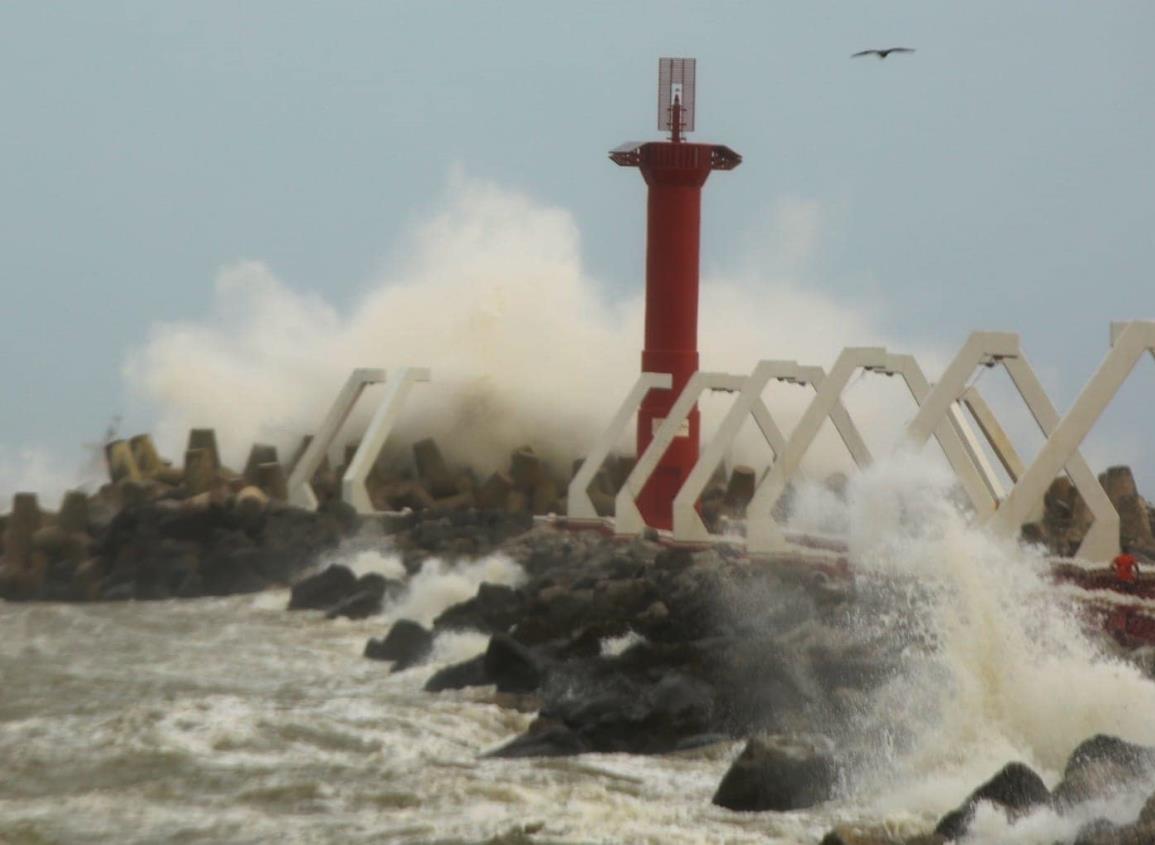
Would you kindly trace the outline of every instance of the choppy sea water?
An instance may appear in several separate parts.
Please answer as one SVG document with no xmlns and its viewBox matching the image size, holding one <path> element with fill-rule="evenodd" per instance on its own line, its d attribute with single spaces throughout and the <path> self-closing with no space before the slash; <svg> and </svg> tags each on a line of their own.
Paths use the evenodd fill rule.
<svg viewBox="0 0 1155 845">
<path fill-rule="evenodd" d="M 710 805 L 710 798 L 738 745 L 726 745 L 683 756 L 588 755 L 580 758 L 506 761 L 481 759 L 479 755 L 525 729 L 532 716 L 494 706 L 487 689 L 431 695 L 420 690 L 432 667 L 390 676 L 387 665 L 361 658 L 365 639 L 382 632 L 382 620 L 326 622 L 319 614 L 284 612 L 285 594 L 183 602 L 92 605 L 0 605 L 0 843 L 204 843 L 477 842 L 527 829 L 532 842 L 816 842 L 832 818 L 832 814 L 740 815 Z M 440 638 L 435 665 L 470 656 L 485 647 L 482 636 L 463 634 Z"/>
<path fill-rule="evenodd" d="M 673 756 L 591 755 L 565 759 L 493 760 L 481 756 L 526 729 L 533 716 L 498 707 L 487 688 L 428 695 L 421 687 L 435 669 L 482 652 L 487 638 L 471 632 L 439 635 L 430 665 L 395 675 L 361 656 L 365 641 L 404 616 L 428 625 L 441 610 L 474 594 L 480 582 L 517 583 L 522 572 L 501 556 L 453 567 L 430 561 L 383 616 L 357 622 L 286 611 L 287 592 L 183 602 L 68 605 L 0 603 L 0 843 L 507 843 L 815 843 L 836 823 L 878 824 L 900 833 L 922 832 L 1011 759 L 1026 762 L 1053 787 L 1072 748 L 1097 732 L 1155 746 L 1155 683 L 1086 637 L 1068 592 L 1049 585 L 1040 557 L 969 528 L 931 481 L 898 465 L 865 472 L 840 515 L 859 572 L 868 577 L 899 576 L 920 583 L 921 604 L 896 609 L 894 620 L 872 619 L 871 630 L 918 631 L 905 671 L 869 696 L 853 740 L 878 745 L 868 768 L 851 773 L 842 798 L 806 812 L 741 814 L 714 807 L 709 798 L 742 744 L 730 743 Z M 980 809 L 969 844 L 1071 842 L 1078 828 L 1093 817 L 1131 822 L 1155 784 L 1130 784 L 1116 794 L 1065 817 L 1044 811 L 1010 822 L 991 809 Z M 344 563 L 397 576 L 401 563 L 386 550 L 344 554 Z"/>
</svg>

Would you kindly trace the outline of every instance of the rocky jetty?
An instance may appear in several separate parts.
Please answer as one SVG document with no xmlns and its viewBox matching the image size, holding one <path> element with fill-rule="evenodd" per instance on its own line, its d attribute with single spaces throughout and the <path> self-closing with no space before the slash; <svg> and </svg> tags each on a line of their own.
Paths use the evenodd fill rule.
<svg viewBox="0 0 1155 845">
<path fill-rule="evenodd" d="M 73 490 L 64 496 L 58 514 L 43 510 L 35 493 L 17 493 L 9 514 L 0 515 L 0 599 L 68 601 L 181 598 L 249 592 L 294 581 L 350 536 L 367 527 L 376 534 L 392 534 L 392 544 L 414 570 L 430 555 L 452 558 L 484 556 L 532 525 L 534 516 L 564 511 L 564 482 L 527 446 L 511 453 L 508 468 L 478 482 L 472 470 L 450 468 L 433 439 L 414 443 L 411 461 L 391 469 L 383 463 L 376 466 L 365 483 L 374 505 L 391 516 L 362 518 L 338 498 L 339 482 L 346 468 L 323 461 L 310 482 L 321 506 L 315 512 L 288 505 L 287 479 L 309 438 L 284 465 L 272 445 L 254 444 L 241 472 L 223 465 L 213 429 L 190 430 L 182 465 L 161 458 L 150 435 L 108 441 L 103 452 L 110 480 L 93 494 Z M 335 615 L 359 618 L 378 612 L 393 586 L 368 580 L 344 598 L 345 607 L 324 606 Z M 594 490 L 610 501 L 632 464 L 617 458 L 597 478 Z M 346 466 L 357 449 L 353 443 L 346 450 Z"/>
<path fill-rule="evenodd" d="M 33 493 L 16 494 L 11 512 L 0 520 L 0 599 L 75 601 L 192 597 L 250 592 L 291 582 L 356 528 L 355 517 L 346 506 L 332 500 L 315 512 L 292 508 L 284 502 L 284 471 L 271 446 L 255 446 L 243 473 L 222 466 L 212 429 L 191 430 L 182 467 L 161 459 L 148 434 L 108 443 L 105 450 L 110 481 L 92 496 L 78 490 L 66 494 L 57 513 L 44 511 Z"/>
<path fill-rule="evenodd" d="M 393 668 L 413 666 L 427 654 L 431 635 L 456 628 L 490 633 L 488 648 L 475 659 L 440 669 L 425 684 L 430 692 L 484 685 L 537 702 L 538 717 L 526 733 L 491 753 L 503 757 L 542 756 L 598 751 L 661 753 L 731 738 L 773 734 L 794 735 L 830 720 L 832 709 L 849 708 L 890 673 L 897 658 L 881 638 L 873 641 L 847 635 L 850 617 L 877 599 L 855 587 L 844 567 L 791 560 L 753 567 L 731 548 L 694 551 L 667 548 L 646 539 L 622 543 L 595 531 L 570 531 L 550 526 L 522 527 L 507 515 L 501 524 L 509 535 L 499 549 L 524 568 L 528 580 L 518 587 L 482 584 L 475 596 L 442 612 L 428 632 L 408 619 L 397 622 L 385 638 L 367 643 L 366 656 L 399 662 Z M 441 549 L 454 530 L 453 520 L 425 513 L 400 535 L 415 560 L 421 545 Z M 329 570 L 299 585 L 302 594 L 339 581 L 341 588 L 325 598 L 330 608 L 356 588 L 356 578 Z M 814 802 L 824 794 L 818 787 L 797 791 L 787 802 Z M 493 521 L 493 513 L 467 511 L 458 520 Z M 830 741 L 814 736 L 813 748 Z"/>
<path fill-rule="evenodd" d="M 428 693 L 491 685 L 499 702 L 536 714 L 527 731 L 487 753 L 504 759 L 603 752 L 662 754 L 738 739 L 745 745 L 719 780 L 713 803 L 737 812 L 784 812 L 804 809 L 834 798 L 866 748 L 854 727 L 873 691 L 901 671 L 908 642 L 865 623 L 895 610 L 895 584 L 854 577 L 848 564 L 829 555 L 752 561 L 738 547 L 678 548 L 647 539 L 619 540 L 595 528 L 533 518 L 564 511 L 564 482 L 528 447 L 511 453 L 508 467 L 480 481 L 470 470 L 450 468 L 431 439 L 414 444 L 411 465 L 393 472 L 378 466 L 368 481 L 371 500 L 389 514 L 360 518 L 335 495 L 342 470 L 323 465 L 311 481 L 322 505 L 312 512 L 287 505 L 286 470 L 271 446 L 256 444 L 240 473 L 222 465 L 211 429 L 191 431 L 181 468 L 161 459 L 147 435 L 107 444 L 109 483 L 94 494 L 68 493 L 57 513 L 43 512 L 34 494 L 18 494 L 0 524 L 0 598 L 15 600 L 159 599 L 252 592 L 274 585 L 291 585 L 289 609 L 360 620 L 382 613 L 428 559 L 469 560 L 499 552 L 521 566 L 526 579 L 517 585 L 481 584 L 475 595 L 444 610 L 428 627 L 403 618 L 365 645 L 364 655 L 402 673 L 429 659 L 437 633 L 454 630 L 480 631 L 490 636 L 483 654 L 432 673 L 424 684 Z M 1052 791 L 1024 764 L 1011 760 L 922 836 L 898 840 L 883 832 L 844 827 L 830 831 L 824 845 L 964 842 L 979 805 L 993 805 L 1013 820 L 1043 808 L 1071 814 L 1123 783 L 1147 783 L 1155 777 L 1155 752 L 1112 737 L 1093 737 L 1073 751 L 1062 780 Z M 1023 536 L 1068 555 L 1084 536 L 1090 520 L 1077 490 L 1060 478 L 1050 487 L 1041 521 L 1025 528 Z M 1100 479 L 1122 515 L 1122 541 L 1141 554 L 1155 555 L 1151 511 L 1126 468 L 1114 467 Z M 368 528 L 372 542 L 399 555 L 405 577 L 359 576 L 340 563 L 319 568 L 328 554 Z M 742 516 L 754 487 L 754 472 L 740 466 L 712 482 L 701 506 L 709 522 Z M 1078 843 L 1155 842 L 1155 798 L 1133 823 L 1121 827 L 1099 819 L 1078 832 Z M 608 513 L 631 464 L 616 458 L 597 475 L 590 493 L 600 513 Z"/>
</svg>

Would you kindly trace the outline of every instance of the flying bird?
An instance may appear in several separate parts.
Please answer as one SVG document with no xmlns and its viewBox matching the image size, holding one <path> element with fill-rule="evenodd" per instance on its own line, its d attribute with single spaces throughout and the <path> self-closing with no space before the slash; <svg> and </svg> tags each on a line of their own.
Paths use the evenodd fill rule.
<svg viewBox="0 0 1155 845">
<path fill-rule="evenodd" d="M 880 60 L 885 58 L 892 53 L 912 53 L 916 51 L 912 48 L 898 47 L 893 48 L 879 49 L 871 49 L 865 50 L 852 54 L 851 58 L 869 55 L 877 55 Z"/>
</svg>

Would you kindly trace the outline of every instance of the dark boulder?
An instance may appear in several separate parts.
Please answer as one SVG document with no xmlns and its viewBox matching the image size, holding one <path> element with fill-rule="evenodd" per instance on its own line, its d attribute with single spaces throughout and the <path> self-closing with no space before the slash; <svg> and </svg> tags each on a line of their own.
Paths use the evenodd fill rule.
<svg viewBox="0 0 1155 845">
<path fill-rule="evenodd" d="M 1133 744 L 1113 736 L 1100 734 L 1086 740 L 1074 749 L 1067 761 L 1062 779 L 1055 789 L 1053 797 L 1057 804 L 1070 805 L 1098 797 L 1103 797 L 1114 791 L 1128 788 L 1138 779 L 1145 779 L 1155 773 L 1155 748 Z"/>
<path fill-rule="evenodd" d="M 1155 826 L 1155 792 L 1146 800 L 1137 820 L 1139 824 L 1149 826 Z"/>
<path fill-rule="evenodd" d="M 485 655 L 479 655 L 472 659 L 443 668 L 432 675 L 424 686 L 426 692 L 436 692 L 459 689 L 476 686 L 484 686 L 490 683 L 485 671 L 484 661 Z"/>
<path fill-rule="evenodd" d="M 586 588 L 575 588 L 571 585 L 549 584 L 539 589 L 527 605 L 526 611 L 517 622 L 513 630 L 514 634 L 519 641 L 531 644 L 543 643 L 548 641 L 575 637 L 594 620 L 593 605 L 593 590 Z"/>
<path fill-rule="evenodd" d="M 544 680 L 546 673 L 546 665 L 544 660 L 527 647 L 505 634 L 495 634 L 491 639 L 485 653 L 483 663 L 485 672 L 490 683 L 495 683 L 499 692 L 530 692 L 536 690 Z"/>
<path fill-rule="evenodd" d="M 833 755 L 833 745 L 826 737 L 773 735 L 752 738 L 724 776 L 712 800 L 714 804 L 736 811 L 773 811 L 784 812 L 808 808 L 831 798 L 837 781 L 838 771 Z"/>
<path fill-rule="evenodd" d="M 504 585 L 482 583 L 473 598 L 446 609 L 433 623 L 434 630 L 472 629 L 488 633 L 505 633 L 521 619 L 526 605 L 525 597 L 520 590 Z"/>
<path fill-rule="evenodd" d="M 205 556 L 199 571 L 204 591 L 207 595 L 220 596 L 258 592 L 268 587 L 270 582 L 263 573 L 276 565 L 270 560 L 271 553 L 263 549 L 255 548 L 245 542 L 220 546 Z"/>
<path fill-rule="evenodd" d="M 1096 818 L 1081 826 L 1077 832 L 1074 841 L 1074 845 L 1106 845 L 1123 841 L 1119 835 L 1124 830 L 1107 818 Z"/>
<path fill-rule="evenodd" d="M 671 573 L 680 572 L 694 565 L 693 553 L 685 547 L 665 547 L 658 552 L 653 561 L 654 568 L 660 571 Z"/>
<path fill-rule="evenodd" d="M 1049 803 L 1051 797 L 1050 792 L 1038 774 L 1023 763 L 1013 762 L 1008 764 L 993 777 L 974 791 L 962 805 L 944 816 L 936 826 L 935 832 L 949 840 L 957 839 L 965 834 L 972 822 L 977 804 L 981 801 L 990 802 L 1009 811 L 1013 815 L 1019 815 L 1035 807 Z"/>
<path fill-rule="evenodd" d="M 370 639 L 365 647 L 364 656 L 371 659 L 394 662 L 394 672 L 414 666 L 426 659 L 432 650 L 434 639 L 433 634 L 418 623 L 407 619 L 399 619 L 383 639 Z"/>
<path fill-rule="evenodd" d="M 288 583 L 299 573 L 314 565 L 321 555 L 337 547 L 344 535 L 340 514 L 345 514 L 344 509 L 339 509 L 337 514 L 320 511 L 315 512 L 287 506 L 275 506 L 271 504 L 266 514 L 261 539 L 262 547 L 275 554 L 270 558 L 278 563 L 277 571 L 266 573 L 270 579 L 280 583 Z"/>
<path fill-rule="evenodd" d="M 352 570 L 342 565 L 337 564 L 328 567 L 319 573 L 305 578 L 292 586 L 288 610 L 310 609 L 323 610 L 333 607 L 356 591 L 358 581 Z"/>
<path fill-rule="evenodd" d="M 656 682 L 610 670 L 602 675 L 560 677 L 550 681 L 546 704 L 542 707 L 541 716 L 564 724 L 578 736 L 584 749 L 592 751 L 653 754 L 673 751 L 689 737 L 712 733 L 715 691 L 704 681 L 674 671 L 664 674 Z"/>
<path fill-rule="evenodd" d="M 401 550 L 407 566 L 419 567 L 421 561 L 431 556 L 452 559 L 463 556 L 474 557 L 490 553 L 500 545 L 533 527 L 533 516 L 528 513 L 507 513 L 501 510 L 490 510 L 469 508 L 448 512 L 433 507 L 420 513 L 399 528 L 393 538 L 397 548 Z"/>
<path fill-rule="evenodd" d="M 570 756 L 582 753 L 589 750 L 578 735 L 563 723 L 547 718 L 538 718 L 530 727 L 527 732 L 485 756 L 507 759 Z"/>
<path fill-rule="evenodd" d="M 104 587 L 100 595 L 100 600 L 108 602 L 127 601 L 134 599 L 134 584 L 126 582 L 119 583 L 109 584 Z"/>
<path fill-rule="evenodd" d="M 358 579 L 354 591 L 328 610 L 325 617 L 331 619 L 341 617 L 352 619 L 363 619 L 382 612 L 386 596 L 399 590 L 402 585 L 397 581 L 392 581 L 377 573 L 368 573 Z"/>
</svg>

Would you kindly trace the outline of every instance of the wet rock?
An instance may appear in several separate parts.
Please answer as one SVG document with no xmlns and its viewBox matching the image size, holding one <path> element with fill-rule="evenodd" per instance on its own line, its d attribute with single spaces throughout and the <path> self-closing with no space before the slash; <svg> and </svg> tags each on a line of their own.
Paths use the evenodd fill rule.
<svg viewBox="0 0 1155 845">
<path fill-rule="evenodd" d="M 832 797 L 837 775 L 832 743 L 823 736 L 786 736 L 776 735 L 752 738 L 724 776 L 712 800 L 714 804 L 738 811 L 790 811 L 811 807 Z"/>
<path fill-rule="evenodd" d="M 1051 795 L 1041 778 L 1031 769 L 1023 763 L 1013 762 L 1008 764 L 993 777 L 974 791 L 961 806 L 944 816 L 937 825 L 934 832 L 950 840 L 958 839 L 966 833 L 973 819 L 977 804 L 982 800 L 1006 809 L 1014 816 L 1050 802 Z"/>
<path fill-rule="evenodd" d="M 327 610 L 326 618 L 331 619 L 342 617 L 352 619 L 363 619 L 382 612 L 385 598 L 391 592 L 396 594 L 402 587 L 401 582 L 392 581 L 377 573 L 367 573 L 358 580 L 352 593 Z"/>
<path fill-rule="evenodd" d="M 655 601 L 636 617 L 634 627 L 644 635 L 656 638 L 662 638 L 669 633 L 670 626 L 670 611 L 662 601 Z"/>
<path fill-rule="evenodd" d="M 496 684 L 498 692 L 532 692 L 540 686 L 546 676 L 546 663 L 530 649 L 505 634 L 495 634 L 491 639 L 484 656 L 483 666 L 489 682 Z"/>
<path fill-rule="evenodd" d="M 579 737 L 587 749 L 600 752 L 663 753 L 674 750 L 684 738 L 712 732 L 715 692 L 706 682 L 672 670 L 651 684 L 640 678 L 620 674 L 605 676 L 584 685 L 560 681 L 559 686 L 572 690 L 561 694 L 550 690 L 542 709 L 542 717 L 562 722 Z"/>
<path fill-rule="evenodd" d="M 316 574 L 308 577 L 293 585 L 288 610 L 310 609 L 323 610 L 333 607 L 357 590 L 357 578 L 349 568 L 339 564 L 335 564 Z"/>
<path fill-rule="evenodd" d="M 485 756 L 507 759 L 570 756 L 582 753 L 590 750 L 576 733 L 563 723 L 547 718 L 538 718 L 527 732 Z"/>
<path fill-rule="evenodd" d="M 383 639 L 370 639 L 365 647 L 364 656 L 371 659 L 394 662 L 393 672 L 414 666 L 425 660 L 432 651 L 434 639 L 433 634 L 418 623 L 407 619 L 399 619 Z"/>
<path fill-rule="evenodd" d="M 534 693 L 502 692 L 495 691 L 492 700 L 493 704 L 504 709 L 525 713 L 534 713 L 541 709 L 542 699 Z"/>
<path fill-rule="evenodd" d="M 1069 757 L 1061 780 L 1054 790 L 1053 798 L 1057 804 L 1069 806 L 1094 798 L 1107 796 L 1114 791 L 1155 774 L 1155 748 L 1133 744 L 1112 736 L 1099 734 L 1081 743 Z"/>
<path fill-rule="evenodd" d="M 345 503 L 330 502 L 322 505 L 322 510 L 314 512 L 272 503 L 265 515 L 260 543 L 263 548 L 275 553 L 279 566 L 274 581 L 287 582 L 314 564 L 321 555 L 337 547 L 356 525 L 356 518 Z"/>
<path fill-rule="evenodd" d="M 275 555 L 267 550 L 256 547 L 239 532 L 228 540 L 218 540 L 213 550 L 205 555 L 200 565 L 199 572 L 205 594 L 215 596 L 239 595 L 259 592 L 270 586 L 271 581 L 266 574 L 279 568 Z"/>
<path fill-rule="evenodd" d="M 484 667 L 484 653 L 469 660 L 446 667 L 433 674 L 426 683 L 424 689 L 428 692 L 436 692 L 459 689 L 476 686 L 484 686 L 490 683 Z"/>
<path fill-rule="evenodd" d="M 434 622 L 434 630 L 471 629 L 489 633 L 506 633 L 522 616 L 527 602 L 522 592 L 509 586 L 483 583 L 474 598 L 448 608 Z"/>
<path fill-rule="evenodd" d="M 1105 818 L 1098 818 L 1090 821 L 1080 827 L 1074 840 L 1074 845 L 1112 845 L 1120 841 L 1118 835 L 1122 829 L 1116 824 Z"/>
<path fill-rule="evenodd" d="M 63 554 L 65 546 L 68 541 L 68 534 L 57 525 L 45 525 L 38 529 L 32 536 L 32 547 L 36 550 L 42 552 L 51 560 L 57 559 Z"/>
<path fill-rule="evenodd" d="M 131 583 L 123 582 L 122 583 L 110 584 L 104 586 L 101 592 L 100 599 L 102 601 L 110 602 L 129 601 L 135 598 L 134 591 L 134 587 Z"/>
<path fill-rule="evenodd" d="M 658 552 L 653 564 L 656 569 L 672 573 L 680 572 L 694 565 L 693 553 L 685 547 L 667 547 Z"/>
<path fill-rule="evenodd" d="M 99 558 L 91 558 L 77 567 L 73 575 L 71 588 L 73 601 L 95 601 L 100 597 L 101 585 L 104 575 L 104 561 Z"/>
<path fill-rule="evenodd" d="M 1155 826 L 1155 792 L 1146 801 L 1137 819 L 1138 824 L 1146 826 Z"/>
<path fill-rule="evenodd" d="M 595 586 L 594 603 L 594 613 L 603 618 L 629 619 L 646 610 L 659 596 L 656 586 L 647 578 L 630 578 L 628 579 L 610 579 L 599 581 Z"/>
</svg>

